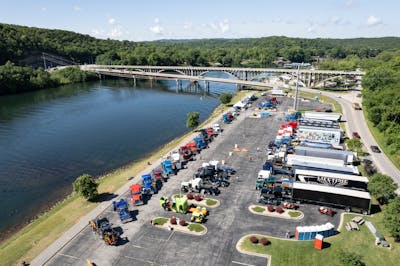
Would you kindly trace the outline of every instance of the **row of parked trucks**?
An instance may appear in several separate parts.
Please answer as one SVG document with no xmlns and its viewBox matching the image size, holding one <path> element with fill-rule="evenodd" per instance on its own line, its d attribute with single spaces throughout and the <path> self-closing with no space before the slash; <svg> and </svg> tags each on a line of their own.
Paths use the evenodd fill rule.
<svg viewBox="0 0 400 266">
<path fill-rule="evenodd" d="M 207 148 L 209 143 L 221 132 L 220 124 L 215 124 L 211 127 L 198 130 L 198 135 L 186 144 L 171 154 L 149 173 L 141 176 L 141 182 L 129 186 L 129 201 L 122 199 L 113 202 L 113 210 L 118 213 L 119 218 L 122 223 L 133 221 L 133 216 L 128 205 L 139 206 L 144 204 L 150 199 L 152 195 L 157 193 L 162 187 L 164 182 L 167 182 L 170 177 L 177 174 L 178 171 L 186 167 L 187 162 L 195 159 L 195 156 L 201 152 L 201 150 Z M 119 239 L 119 234 L 106 217 L 99 216 L 89 222 L 92 230 L 100 236 L 107 245 L 116 245 Z M 204 180 L 207 175 L 199 173 L 200 182 L 192 187 L 201 190 L 206 189 L 208 193 L 218 194 L 218 187 L 207 187 Z M 202 222 L 205 215 L 203 209 L 193 208 L 193 206 L 184 211 L 190 211 L 192 214 L 192 220 L 198 222 Z M 179 211 L 176 206 L 187 206 L 187 203 L 181 202 L 184 205 L 175 205 L 175 200 L 169 200 L 164 197 L 160 199 L 163 201 L 162 206 L 169 209 Z"/>
</svg>

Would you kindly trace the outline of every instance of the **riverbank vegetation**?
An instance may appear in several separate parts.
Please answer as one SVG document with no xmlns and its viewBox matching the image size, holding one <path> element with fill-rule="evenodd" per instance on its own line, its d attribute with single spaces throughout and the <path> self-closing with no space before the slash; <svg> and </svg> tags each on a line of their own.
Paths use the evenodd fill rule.
<svg viewBox="0 0 400 266">
<path fill-rule="evenodd" d="M 15 64 L 9 61 L 4 65 L 0 66 L 0 95 L 11 94 L 36 90 L 54 87 L 61 85 L 92 80 L 97 79 L 97 75 L 92 72 L 82 71 L 77 67 L 68 67 L 50 72 L 45 71 L 40 68 L 36 69 L 32 67 L 25 66 L 25 67 L 15 65 Z"/>
</svg>

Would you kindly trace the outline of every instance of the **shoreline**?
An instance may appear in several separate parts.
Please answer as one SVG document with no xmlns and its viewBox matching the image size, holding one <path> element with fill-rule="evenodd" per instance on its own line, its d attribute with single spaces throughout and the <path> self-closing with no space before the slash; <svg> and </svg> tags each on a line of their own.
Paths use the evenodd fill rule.
<svg viewBox="0 0 400 266">
<path fill-rule="evenodd" d="M 14 264 L 21 260 L 31 261 L 76 224 L 91 211 L 107 202 L 87 202 L 73 193 L 53 204 L 46 212 L 41 213 L 28 223 L 24 224 L 20 230 L 16 231 L 0 242 L 0 256 L 7 256 L 9 264 Z M 152 168 L 158 160 L 166 155 L 169 151 L 177 149 L 179 145 L 194 134 L 193 130 L 175 138 L 139 159 L 118 168 L 98 177 L 99 183 L 99 194 L 104 193 L 114 193 L 130 182 L 129 176 L 136 177 L 148 168 Z M 218 120 L 222 112 L 227 108 L 225 104 L 220 104 L 211 112 L 207 119 L 198 126 L 199 129 Z M 64 218 L 63 222 L 58 222 L 56 216 L 68 215 L 68 209 L 73 215 L 73 217 Z M 50 228 L 46 228 L 46 223 L 56 226 Z M 241 91 L 235 95 L 242 95 L 248 91 Z M 152 165 L 146 163 L 150 161 Z M 44 239 L 40 237 L 45 235 Z"/>
</svg>

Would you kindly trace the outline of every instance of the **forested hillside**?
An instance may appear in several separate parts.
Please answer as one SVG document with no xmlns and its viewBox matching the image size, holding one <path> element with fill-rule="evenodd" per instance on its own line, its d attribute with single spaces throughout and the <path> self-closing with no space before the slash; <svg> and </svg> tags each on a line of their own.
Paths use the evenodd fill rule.
<svg viewBox="0 0 400 266">
<path fill-rule="evenodd" d="M 378 141 L 380 138 L 383 147 L 392 157 L 397 166 L 400 167 L 400 50 L 383 52 L 377 56 L 373 63 L 370 63 L 366 74 L 363 79 L 363 108 L 365 108 L 368 118 L 379 132 Z"/>
<path fill-rule="evenodd" d="M 191 40 L 166 40 L 140 43 L 127 41 L 103 40 L 65 30 L 52 30 L 4 24 L 0 24 L 0 65 L 5 64 L 8 60 L 18 64 L 23 59 L 30 55 L 45 52 L 61 56 L 79 63 L 119 64 L 180 65 L 206 66 L 211 65 L 257 67 L 273 66 L 278 57 L 295 62 L 311 62 L 317 58 L 323 58 L 338 59 L 353 56 L 360 58 L 374 57 L 382 51 L 393 48 L 400 48 L 400 37 L 341 39 L 310 39 L 279 37 L 271 37 L 248 39 L 213 39 Z"/>
</svg>

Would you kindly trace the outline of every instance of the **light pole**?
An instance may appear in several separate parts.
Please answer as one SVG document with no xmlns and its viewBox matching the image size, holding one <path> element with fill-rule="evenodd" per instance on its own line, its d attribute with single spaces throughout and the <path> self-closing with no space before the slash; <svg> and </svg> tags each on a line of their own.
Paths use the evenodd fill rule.
<svg viewBox="0 0 400 266">
<path fill-rule="evenodd" d="M 301 62 L 303 63 L 291 63 L 292 66 L 297 66 L 297 72 L 296 89 L 294 101 L 293 108 L 296 112 L 298 107 L 298 103 L 299 85 L 299 81 L 300 67 L 303 66 L 310 66 L 310 64 L 309 63 L 305 63 Z"/>
</svg>

